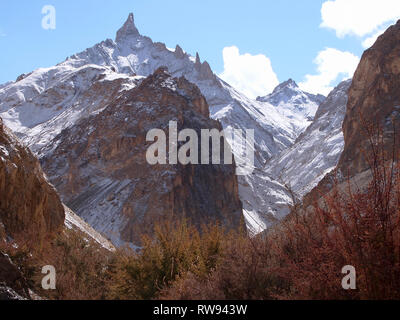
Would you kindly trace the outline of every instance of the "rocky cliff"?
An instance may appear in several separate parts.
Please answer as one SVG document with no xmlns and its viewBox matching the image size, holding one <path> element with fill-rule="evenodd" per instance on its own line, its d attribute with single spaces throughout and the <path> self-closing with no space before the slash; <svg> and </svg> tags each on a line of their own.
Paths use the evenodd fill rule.
<svg viewBox="0 0 400 320">
<path fill-rule="evenodd" d="M 376 42 L 370 49 L 366 50 L 355 73 L 353 81 L 349 91 L 347 110 L 343 126 L 345 145 L 338 167 L 344 175 L 348 174 L 352 176 L 369 168 L 362 150 L 370 148 L 365 126 L 370 125 L 383 130 L 384 138 L 384 147 L 391 155 L 393 146 L 399 151 L 400 131 L 400 21 L 395 25 L 391 26 Z"/>
<path fill-rule="evenodd" d="M 136 87 L 122 94 L 100 113 L 80 120 L 77 124 L 61 132 L 43 151 L 42 165 L 67 205 L 75 211 L 97 230 L 105 234 L 117 245 L 121 245 L 125 242 L 137 242 L 140 234 L 151 227 L 155 221 L 168 217 L 187 217 L 198 225 L 218 220 L 228 227 L 237 227 L 241 219 L 241 203 L 238 196 L 238 186 L 234 165 L 203 165 L 161 164 L 151 165 L 146 160 L 146 152 L 152 142 L 146 142 L 146 135 L 152 129 L 164 130 L 168 139 L 169 121 L 176 121 L 178 132 L 186 128 L 194 129 L 201 136 L 200 129 L 223 129 L 218 122 L 209 118 L 208 104 L 198 88 L 183 78 L 172 78 L 165 68 L 161 68 L 145 79 Z"/>
<path fill-rule="evenodd" d="M 337 166 L 337 171 L 327 175 L 303 200 L 306 207 L 331 190 L 335 177 L 339 183 L 348 177 L 357 182 L 357 186 L 361 188 L 368 183 L 368 172 L 369 166 L 367 158 L 371 154 L 372 148 L 369 138 L 369 134 L 376 135 L 380 130 L 382 134 L 383 149 L 387 152 L 386 158 L 391 159 L 393 154 L 399 154 L 400 129 L 400 20 L 378 38 L 375 44 L 369 49 L 365 51 L 355 74 L 349 90 L 347 108 L 343 124 L 344 144 L 344 149 Z"/>
<path fill-rule="evenodd" d="M 4 225 L 5 233 L 12 236 L 22 234 L 40 238 L 44 236 L 48 233 L 56 230 L 64 224 L 64 209 L 56 191 L 49 183 L 46 179 L 36 157 L 14 137 L 10 130 L 4 126 L 0 118 L 0 222 Z"/>
</svg>

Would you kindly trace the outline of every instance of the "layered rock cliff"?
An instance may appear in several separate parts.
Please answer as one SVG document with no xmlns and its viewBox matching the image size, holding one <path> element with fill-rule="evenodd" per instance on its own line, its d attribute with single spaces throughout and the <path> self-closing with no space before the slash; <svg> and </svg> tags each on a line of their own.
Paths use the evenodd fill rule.
<svg viewBox="0 0 400 320">
<path fill-rule="evenodd" d="M 400 146 L 400 27 L 400 21 L 395 25 L 391 26 L 384 34 L 380 36 L 374 45 L 364 53 L 355 74 L 349 93 L 349 99 L 343 127 L 345 146 L 343 153 L 340 159 L 338 167 L 344 175 L 348 174 L 352 176 L 369 168 L 363 150 L 370 148 L 365 126 L 372 125 L 375 129 L 382 128 L 384 137 L 384 148 L 391 156 L 393 147 L 398 151 Z"/>
<path fill-rule="evenodd" d="M 225 164 L 215 165 L 149 164 L 146 159 L 146 153 L 152 142 L 146 142 L 146 135 L 152 129 L 164 130 L 168 139 L 169 121 L 177 121 L 177 131 L 187 128 L 196 130 L 199 138 L 201 129 L 223 129 L 218 122 L 209 118 L 208 104 L 198 88 L 183 78 L 172 78 L 164 68 L 160 68 L 134 88 L 125 92 L 113 101 L 101 113 L 79 120 L 76 125 L 64 130 L 43 151 L 42 164 L 66 204 L 75 211 L 97 230 L 105 234 L 117 245 L 121 245 L 125 242 L 137 242 L 143 231 L 151 229 L 153 222 L 168 217 L 187 217 L 198 225 L 218 220 L 228 227 L 237 227 L 241 219 L 241 203 L 238 196 L 238 186 L 234 165 Z"/>
<path fill-rule="evenodd" d="M 344 148 L 335 172 L 329 174 L 305 197 L 304 202 L 306 207 L 310 205 L 331 190 L 335 178 L 338 183 L 349 178 L 357 183 L 357 188 L 362 188 L 367 185 L 369 178 L 368 171 L 371 167 L 367 160 L 371 156 L 372 148 L 370 137 L 379 133 L 383 135 L 380 141 L 384 144 L 380 146 L 386 153 L 386 159 L 390 160 L 393 154 L 398 155 L 400 148 L 400 31 L 400 20 L 378 38 L 375 44 L 369 49 L 365 51 L 355 74 L 349 90 L 347 108 L 343 124 Z"/>
</svg>

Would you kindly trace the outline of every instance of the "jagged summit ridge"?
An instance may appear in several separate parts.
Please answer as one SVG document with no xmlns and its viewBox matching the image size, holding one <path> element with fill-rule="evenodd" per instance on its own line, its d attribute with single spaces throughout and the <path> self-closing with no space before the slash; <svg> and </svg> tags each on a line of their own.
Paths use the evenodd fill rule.
<svg viewBox="0 0 400 320">
<path fill-rule="evenodd" d="M 138 30 L 135 25 L 133 13 L 130 13 L 126 21 L 122 27 L 117 31 L 116 37 L 116 41 L 117 43 L 130 38 L 139 36 L 140 35 Z"/>
<path fill-rule="evenodd" d="M 298 86 L 296 82 L 292 79 L 291 78 L 286 81 L 280 84 L 274 89 L 273 93 L 276 93 L 287 88 L 295 89 L 299 87 Z"/>
<path fill-rule="evenodd" d="M 294 131 L 299 134 L 303 132 L 311 123 L 319 106 L 326 98 L 322 95 L 316 95 L 308 93 L 300 89 L 296 82 L 292 79 L 290 79 L 280 84 L 274 89 L 272 93 L 263 97 L 258 97 L 257 100 L 262 103 L 268 103 L 276 107 L 279 113 L 291 120 Z"/>
<path fill-rule="evenodd" d="M 298 85 L 294 80 L 290 78 L 287 81 L 283 82 L 276 87 L 271 94 L 261 97 L 257 97 L 257 101 L 263 102 L 267 102 L 271 103 L 276 106 L 282 102 L 286 103 L 294 99 L 301 99 L 297 102 L 304 102 L 307 98 L 312 101 L 319 105 L 325 100 L 325 96 L 318 94 L 317 95 L 311 94 L 300 89 Z"/>
</svg>

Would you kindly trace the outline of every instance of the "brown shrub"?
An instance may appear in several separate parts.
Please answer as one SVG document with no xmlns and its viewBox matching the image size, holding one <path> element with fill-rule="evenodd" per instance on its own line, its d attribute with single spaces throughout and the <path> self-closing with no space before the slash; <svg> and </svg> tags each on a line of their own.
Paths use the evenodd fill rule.
<svg viewBox="0 0 400 320">
<path fill-rule="evenodd" d="M 8 254 L 13 262 L 20 268 L 30 287 L 37 294 L 46 299 L 69 300 L 81 300 L 104 299 L 106 291 L 106 281 L 108 262 L 112 254 L 93 241 L 88 239 L 79 231 L 66 229 L 61 234 L 49 236 L 41 242 L 40 246 L 23 238 L 17 238 L 10 242 L 2 242 L 0 245 L 0 250 Z M 41 286 L 42 279 L 45 275 L 41 273 L 42 267 L 50 264 L 56 268 L 56 290 L 43 290 Z"/>
<path fill-rule="evenodd" d="M 221 252 L 225 233 L 219 226 L 205 227 L 201 233 L 194 227 L 184 221 L 165 221 L 155 227 L 153 237 L 145 236 L 142 240 L 142 247 L 135 252 L 129 249 L 119 251 L 111 264 L 109 286 L 109 299 L 153 299 L 158 297 L 159 293 L 167 288 L 177 279 L 191 273 L 201 277 L 208 274 L 216 265 Z"/>
</svg>

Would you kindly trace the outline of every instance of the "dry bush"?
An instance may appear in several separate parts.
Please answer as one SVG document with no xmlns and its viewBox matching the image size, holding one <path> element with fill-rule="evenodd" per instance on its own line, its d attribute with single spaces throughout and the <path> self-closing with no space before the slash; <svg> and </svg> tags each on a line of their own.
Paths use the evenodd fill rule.
<svg viewBox="0 0 400 320">
<path fill-rule="evenodd" d="M 225 233 L 219 226 L 205 227 L 201 233 L 193 226 L 183 221 L 165 221 L 155 226 L 153 237 L 143 236 L 141 249 L 136 251 L 126 249 L 121 251 L 115 256 L 110 268 L 109 293 L 109 299 L 153 299 L 158 297 L 159 293 L 167 288 L 177 279 L 189 273 L 193 273 L 200 277 L 207 275 L 216 265 L 222 249 Z"/>
<path fill-rule="evenodd" d="M 90 299 L 104 299 L 106 291 L 105 285 L 106 281 L 108 262 L 112 254 L 93 241 L 88 239 L 79 231 L 66 229 L 61 234 L 49 236 L 38 245 L 34 242 L 22 237 L 17 237 L 11 242 L 3 242 L 0 247 L 1 251 L 8 254 L 13 262 L 20 268 L 30 287 L 37 294 L 46 299 L 69 300 Z M 41 286 L 42 279 L 45 275 L 41 273 L 42 267 L 50 264 L 56 268 L 56 290 L 43 290 Z"/>
<path fill-rule="evenodd" d="M 249 300 L 272 299 L 282 292 L 286 285 L 286 283 L 274 269 L 273 257 L 270 254 L 268 244 L 262 239 L 251 239 L 240 234 L 231 234 L 225 245 L 217 266 L 207 277 L 200 277 L 190 273 L 184 278 L 180 278 L 174 283 L 172 287 L 162 293 L 162 299 L 203 300 Z"/>
<path fill-rule="evenodd" d="M 285 266 L 282 273 L 292 281 L 294 290 L 291 297 L 309 299 L 400 299 L 400 167 L 394 154 L 388 156 L 383 147 L 382 135 L 377 135 L 370 140 L 371 146 L 367 160 L 370 168 L 371 180 L 366 188 L 356 188 L 350 179 L 341 185 L 336 184 L 331 192 L 324 197 L 323 203 L 316 203 L 311 213 L 291 220 L 281 234 L 277 235 L 276 252 L 282 256 Z M 357 273 L 357 290 L 345 291 L 341 286 L 341 268 L 346 265 L 355 266 Z M 296 273 L 296 278 L 290 275 Z"/>
</svg>

